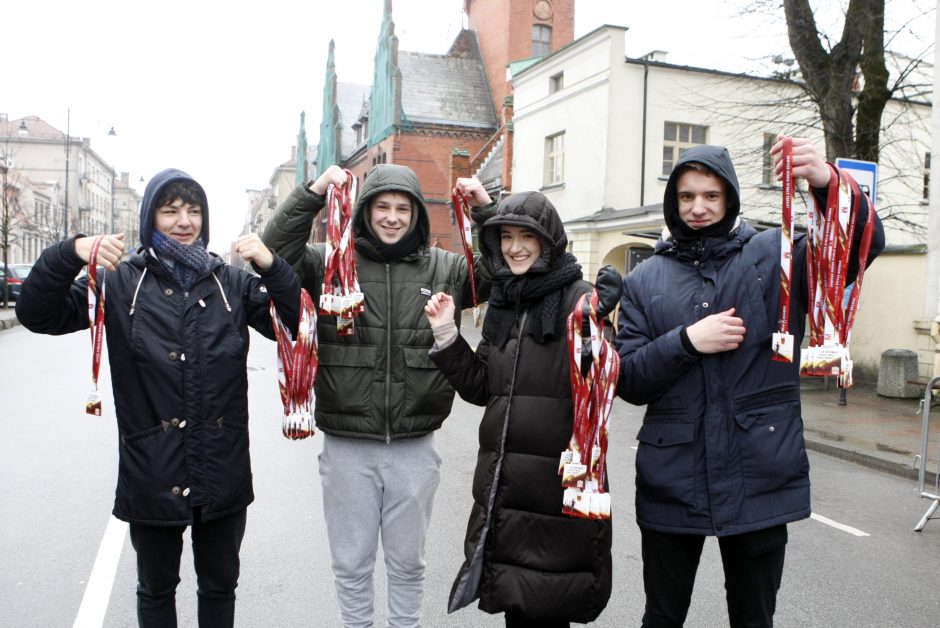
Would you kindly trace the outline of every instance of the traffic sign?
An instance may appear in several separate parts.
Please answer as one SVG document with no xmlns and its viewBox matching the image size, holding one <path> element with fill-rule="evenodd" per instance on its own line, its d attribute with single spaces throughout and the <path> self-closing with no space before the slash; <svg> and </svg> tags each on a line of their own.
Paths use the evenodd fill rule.
<svg viewBox="0 0 940 628">
<path fill-rule="evenodd" d="M 877 176 L 877 164 L 873 162 L 842 158 L 836 158 L 836 165 L 839 169 L 843 169 L 848 171 L 858 183 L 862 191 L 866 193 L 874 204 L 877 204 L 876 192 Z"/>
</svg>

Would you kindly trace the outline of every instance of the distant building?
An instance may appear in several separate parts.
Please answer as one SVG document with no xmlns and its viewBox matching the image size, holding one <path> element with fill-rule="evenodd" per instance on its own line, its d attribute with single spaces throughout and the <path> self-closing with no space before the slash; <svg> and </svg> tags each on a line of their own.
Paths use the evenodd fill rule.
<svg viewBox="0 0 940 628">
<path fill-rule="evenodd" d="M 34 115 L 12 120 L 0 113 L 0 153 L 10 169 L 8 177 L 19 189 L 19 215 L 11 249 L 13 259 L 19 262 L 33 262 L 43 248 L 69 235 L 80 233 L 94 234 L 124 231 L 131 250 L 137 245 L 140 197 L 128 181 L 127 172 L 118 179 L 112 166 L 91 148 L 91 139 L 71 137 Z"/>
</svg>

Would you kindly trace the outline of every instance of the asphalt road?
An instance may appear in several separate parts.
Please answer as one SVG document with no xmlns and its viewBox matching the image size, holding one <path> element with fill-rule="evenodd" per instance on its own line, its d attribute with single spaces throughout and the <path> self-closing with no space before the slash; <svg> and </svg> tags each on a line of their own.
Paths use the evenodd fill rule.
<svg viewBox="0 0 940 628">
<path fill-rule="evenodd" d="M 90 383 L 90 343 L 86 333 L 55 338 L 38 336 L 18 327 L 0 333 L 0 401 L 0 626 L 13 628 L 73 626 L 136 626 L 134 553 L 121 527 L 110 516 L 117 465 L 117 438 L 107 370 L 102 368 L 105 417 L 84 416 L 83 407 Z M 940 521 L 930 522 L 921 534 L 911 531 L 927 504 L 917 496 L 915 483 L 819 455 L 812 455 L 814 512 L 833 523 L 812 519 L 791 525 L 789 550 L 776 620 L 777 627 L 934 627 L 940 622 Z M 253 470 L 257 499 L 250 508 L 243 550 L 236 625 L 247 627 L 338 626 L 316 465 L 321 437 L 293 443 L 281 437 L 274 345 L 254 333 L 249 365 Z M 470 607 L 448 617 L 445 601 L 461 559 L 463 532 L 470 506 L 470 483 L 476 455 L 476 429 L 482 410 L 457 401 L 452 415 L 435 437 L 445 462 L 429 536 L 425 626 L 502 626 L 502 619 Z M 618 401 L 611 423 L 610 473 L 615 513 L 614 596 L 595 627 L 638 626 L 643 602 L 638 533 L 633 518 L 633 447 L 642 411 Z M 687 624 L 689 628 L 727 626 L 718 544 L 707 542 Z M 195 626 L 195 584 L 187 542 L 178 597 L 180 626 Z M 384 626 L 384 572 L 380 555 L 377 570 L 376 626 Z"/>
</svg>

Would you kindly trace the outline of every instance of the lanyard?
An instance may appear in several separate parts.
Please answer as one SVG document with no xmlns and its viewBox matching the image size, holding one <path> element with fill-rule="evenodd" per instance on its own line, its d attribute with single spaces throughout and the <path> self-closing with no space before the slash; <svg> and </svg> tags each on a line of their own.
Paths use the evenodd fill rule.
<svg viewBox="0 0 940 628">
<path fill-rule="evenodd" d="M 92 376 L 93 388 L 86 403 L 86 414 L 101 416 L 102 412 L 101 398 L 98 388 L 98 380 L 103 346 L 105 302 L 105 283 L 102 277 L 100 299 L 97 294 L 98 279 L 97 268 L 97 256 L 104 236 L 97 236 L 93 242 L 89 257 L 87 274 L 88 278 L 88 311 L 92 348 Z"/>
<path fill-rule="evenodd" d="M 353 317 L 364 311 L 364 297 L 359 286 L 356 264 L 354 240 L 352 234 L 352 223 L 354 205 L 357 194 L 357 179 L 349 170 L 344 170 L 347 176 L 346 183 L 340 187 L 329 184 L 326 197 L 327 229 L 324 276 L 319 305 L 321 314 L 337 316 L 337 335 L 354 335 Z"/>
<path fill-rule="evenodd" d="M 792 138 L 786 137 L 783 141 L 782 155 L 783 165 L 783 178 L 780 255 L 780 302 L 778 312 L 778 328 L 772 339 L 773 360 L 789 363 L 793 361 L 793 337 L 789 330 L 789 324 L 792 290 L 792 227 L 794 179 L 792 169 Z"/>
<path fill-rule="evenodd" d="M 290 332 L 279 317 L 273 299 L 270 304 L 270 309 L 277 346 L 277 354 L 279 389 L 284 410 L 282 425 L 282 432 L 285 437 L 292 440 L 299 440 L 314 434 L 313 421 L 313 385 L 315 381 L 318 367 L 318 345 L 316 328 L 317 314 L 310 296 L 306 289 L 301 289 L 300 315 L 297 340 L 292 342 Z"/>
<path fill-rule="evenodd" d="M 852 385 L 852 362 L 849 351 L 852 327 L 854 323 L 874 227 L 875 212 L 873 204 L 869 198 L 867 218 L 855 255 L 858 262 L 858 273 L 847 300 L 845 298 L 848 270 L 852 256 L 851 243 L 855 233 L 861 205 L 861 190 L 851 176 L 830 166 L 831 172 L 825 208 L 818 208 L 811 194 L 807 219 L 807 277 L 809 300 L 808 314 L 809 324 L 809 347 L 801 354 L 800 373 L 805 376 L 836 376 L 840 387 L 846 388 Z"/>
<path fill-rule="evenodd" d="M 619 358 L 611 343 L 603 337 L 604 320 L 597 315 L 598 296 L 596 291 L 580 297 L 574 310 L 567 318 L 566 330 L 573 411 L 573 429 L 568 448 L 561 456 L 559 470 L 564 488 L 562 513 L 576 517 L 605 519 L 610 517 L 610 496 L 606 491 L 606 466 L 608 439 L 608 424 L 620 368 Z"/>
<path fill-rule="evenodd" d="M 469 218 L 470 210 L 466 197 L 462 190 L 455 187 L 452 191 L 452 201 L 460 235 L 464 255 L 466 259 L 470 281 L 473 306 L 473 316 L 475 324 L 479 326 L 481 317 L 474 276 L 474 264 L 472 244 L 472 228 Z"/>
</svg>

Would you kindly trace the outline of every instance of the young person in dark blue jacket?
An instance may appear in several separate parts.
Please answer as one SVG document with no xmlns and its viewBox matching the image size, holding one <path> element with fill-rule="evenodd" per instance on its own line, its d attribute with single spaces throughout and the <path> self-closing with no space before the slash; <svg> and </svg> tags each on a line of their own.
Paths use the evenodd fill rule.
<svg viewBox="0 0 940 628">
<path fill-rule="evenodd" d="M 674 166 L 664 193 L 665 230 L 652 256 L 625 278 L 617 338 L 622 367 L 618 394 L 628 402 L 647 405 L 636 460 L 636 514 L 641 533 L 646 604 L 643 627 L 678 627 L 684 624 L 705 536 L 717 536 L 723 562 L 729 618 L 732 628 L 772 626 L 777 593 L 782 579 L 788 523 L 810 516 L 809 466 L 804 443 L 799 394 L 799 351 L 807 313 L 806 238 L 795 238 L 792 255 L 793 294 L 789 322 L 797 349 L 793 364 L 771 360 L 771 337 L 778 324 L 781 230 L 758 232 L 740 217 L 739 185 L 730 156 L 724 147 L 702 145 L 688 149 Z M 808 140 L 793 138 L 793 176 L 805 178 L 824 207 L 831 169 Z M 850 257 L 855 260 L 868 214 L 868 201 L 862 195 Z M 876 216 L 868 263 L 884 248 L 884 232 Z M 772 150 L 780 176 L 782 140 Z M 855 278 L 857 263 L 850 266 L 848 282 Z"/>
<path fill-rule="evenodd" d="M 234 622 L 235 591 L 239 573 L 239 551 L 246 524 L 246 507 L 254 500 L 249 451 L 246 359 L 249 346 L 248 326 L 274 340 L 269 308 L 272 299 L 284 324 L 296 335 L 300 297 L 300 281 L 287 263 L 271 253 L 256 234 L 240 238 L 235 250 L 261 273 L 260 277 L 227 264 L 206 249 L 209 235 L 208 206 L 204 189 L 185 172 L 168 168 L 154 177 L 145 189 L 140 218 L 141 249 L 123 263 L 124 234 L 103 235 L 96 263 L 107 271 L 99 274 L 98 296 L 105 296 L 105 328 L 119 438 L 119 466 L 113 516 L 129 523 L 129 533 L 137 558 L 137 612 L 140 627 L 169 628 L 177 626 L 175 602 L 184 532 L 190 526 L 197 585 L 199 627 L 231 627 Z M 88 330 L 88 277 L 74 278 L 89 260 L 95 238 L 78 235 L 47 248 L 35 264 L 17 303 L 17 317 L 32 332 L 56 335 Z"/>
</svg>

